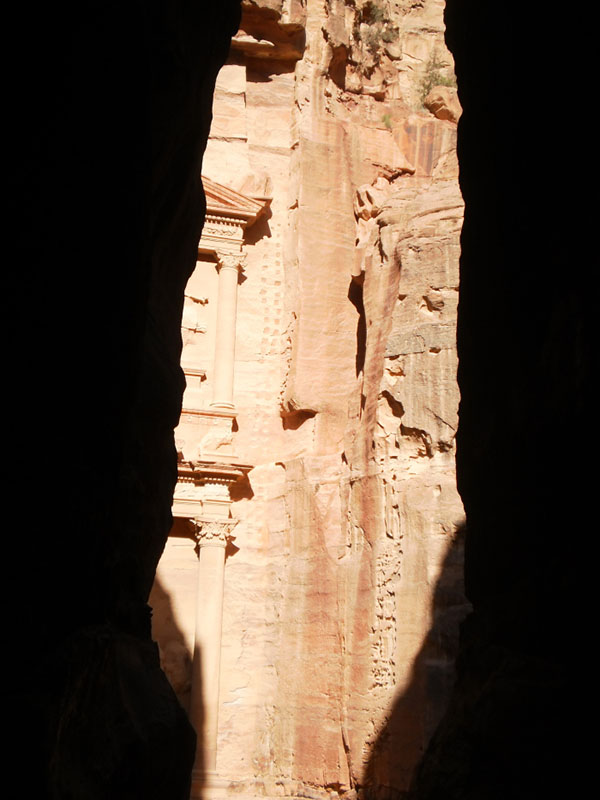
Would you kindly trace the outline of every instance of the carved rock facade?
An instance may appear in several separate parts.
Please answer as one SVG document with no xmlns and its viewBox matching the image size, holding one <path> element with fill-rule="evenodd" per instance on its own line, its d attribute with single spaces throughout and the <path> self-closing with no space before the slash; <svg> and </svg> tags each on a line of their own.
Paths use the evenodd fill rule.
<svg viewBox="0 0 600 800">
<path fill-rule="evenodd" d="M 182 363 L 188 382 L 178 431 L 179 479 L 174 502 L 175 524 L 159 568 L 153 596 L 155 635 L 161 647 L 163 664 L 200 733 L 193 792 L 278 796 L 361 793 L 402 796 L 449 695 L 459 622 L 466 610 L 461 578 L 462 508 L 455 485 L 454 452 L 458 400 L 455 339 L 462 202 L 457 182 L 456 123 L 435 117 L 422 106 L 423 87 L 434 69 L 451 81 L 452 61 L 443 40 L 442 3 L 244 3 L 241 29 L 217 81 L 213 123 L 203 168 L 207 181 L 208 213 L 195 271 L 186 290 Z M 194 520 L 238 522 L 211 580 L 197 581 L 209 548 L 194 549 Z M 222 293 L 225 243 L 235 258 L 235 282 Z M 235 330 L 235 350 L 229 340 L 230 383 L 223 376 L 223 338 Z M 203 621 L 217 603 L 223 618 L 208 632 Z M 225 297 L 229 297 L 229 327 L 220 324 Z M 205 692 L 202 722 L 193 691 Z M 218 652 L 218 668 L 197 665 Z"/>
</svg>

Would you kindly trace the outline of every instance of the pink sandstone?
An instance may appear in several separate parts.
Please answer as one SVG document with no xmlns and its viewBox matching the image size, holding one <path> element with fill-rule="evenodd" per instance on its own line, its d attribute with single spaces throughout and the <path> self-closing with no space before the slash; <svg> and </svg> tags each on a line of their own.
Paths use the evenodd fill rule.
<svg viewBox="0 0 600 800">
<path fill-rule="evenodd" d="M 456 124 L 421 107 L 419 98 L 428 60 L 434 53 L 450 77 L 453 62 L 443 42 L 442 4 L 273 2 L 243 3 L 242 29 L 217 80 L 212 128 L 203 168 L 207 181 L 208 213 L 195 272 L 187 286 L 182 330 L 187 387 L 177 439 L 181 472 L 174 503 L 176 521 L 161 561 L 151 602 L 162 664 L 194 724 L 201 725 L 198 702 L 212 720 L 200 733 L 195 785 L 215 794 L 324 797 L 351 793 L 368 785 L 406 791 L 416 764 L 444 708 L 450 690 L 459 619 L 467 612 L 460 581 L 462 507 L 455 486 L 454 451 L 458 401 L 455 335 L 462 202 L 457 181 Z M 219 550 L 211 550 L 212 578 L 197 586 L 196 533 L 202 565 L 206 552 L 202 530 L 217 522 L 228 527 Z"/>
</svg>

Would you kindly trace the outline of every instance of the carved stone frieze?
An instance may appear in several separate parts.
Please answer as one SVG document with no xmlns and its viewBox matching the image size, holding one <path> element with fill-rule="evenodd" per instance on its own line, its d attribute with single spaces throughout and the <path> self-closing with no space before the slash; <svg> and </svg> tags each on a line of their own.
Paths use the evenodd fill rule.
<svg viewBox="0 0 600 800">
<path fill-rule="evenodd" d="M 221 480 L 207 480 L 204 488 L 205 496 L 216 499 L 230 500 L 229 487 L 232 480 L 225 479 Z"/>
<path fill-rule="evenodd" d="M 189 499 L 202 500 L 205 495 L 205 490 L 203 485 L 196 482 L 192 479 L 188 479 L 180 477 L 175 487 L 174 494 L 174 499 Z"/>
<path fill-rule="evenodd" d="M 219 218 L 207 216 L 205 225 L 202 232 L 203 237 L 210 236 L 239 239 L 241 241 L 243 238 L 243 226 L 239 220 L 224 218 Z"/>
<path fill-rule="evenodd" d="M 230 501 L 229 487 L 236 479 L 228 476 L 223 478 L 212 477 L 208 479 L 204 478 L 196 479 L 180 475 L 174 491 L 174 499 L 182 498 L 202 500 L 209 499 Z"/>
</svg>

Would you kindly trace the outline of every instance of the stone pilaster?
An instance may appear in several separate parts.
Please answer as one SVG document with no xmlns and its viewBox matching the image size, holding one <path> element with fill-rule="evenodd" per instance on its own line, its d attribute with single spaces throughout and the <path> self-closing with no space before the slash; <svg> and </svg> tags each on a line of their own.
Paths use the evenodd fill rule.
<svg viewBox="0 0 600 800">
<path fill-rule="evenodd" d="M 232 255 L 219 255 L 219 277 L 216 338 L 213 384 L 213 399 L 210 406 L 225 409 L 233 409 L 233 387 L 236 331 L 237 293 L 239 274 L 243 267 L 243 253 Z"/>
</svg>

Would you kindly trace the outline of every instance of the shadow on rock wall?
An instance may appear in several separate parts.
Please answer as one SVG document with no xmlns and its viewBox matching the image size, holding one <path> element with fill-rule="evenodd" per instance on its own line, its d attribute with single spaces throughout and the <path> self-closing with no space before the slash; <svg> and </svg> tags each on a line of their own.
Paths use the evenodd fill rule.
<svg viewBox="0 0 600 800">
<path fill-rule="evenodd" d="M 387 721 L 372 748 L 364 779 L 364 796 L 369 800 L 399 800 L 407 797 L 412 776 L 439 721 L 447 706 L 455 679 L 455 661 L 458 649 L 460 624 L 470 608 L 464 594 L 463 557 L 465 530 L 464 524 L 456 532 L 447 552 L 441 572 L 436 584 L 431 611 L 431 627 L 414 662 L 410 681 L 407 687 L 397 698 L 391 710 Z"/>
<path fill-rule="evenodd" d="M 159 664 L 158 649 L 154 641 L 141 642 L 107 624 L 88 628 L 63 643 L 60 662 L 51 663 L 46 683 L 37 686 L 40 702 L 48 703 L 48 686 L 55 687 L 57 673 L 63 675 L 60 715 L 61 723 L 49 750 L 48 778 L 53 792 L 34 794 L 41 797 L 99 800 L 144 797 L 153 798 L 184 797 L 186 779 L 193 754 L 193 744 L 185 714 L 174 699 L 172 690 Z M 147 768 L 147 761 L 151 752 L 160 752 L 161 767 Z"/>
<path fill-rule="evenodd" d="M 157 574 L 149 600 L 152 610 L 153 623 L 152 628 L 153 638 L 159 647 L 161 668 L 165 674 L 183 710 L 190 716 L 190 709 L 192 682 L 193 653 L 190 649 L 184 633 L 177 621 L 177 616 L 170 594 Z M 204 772 L 203 754 L 204 748 L 198 745 L 203 734 L 203 705 L 196 700 L 196 713 L 190 721 L 196 733 L 197 747 L 197 755 L 193 769 L 201 776 Z M 202 676 L 198 665 L 194 678 L 196 697 L 202 698 Z M 194 786 L 198 788 L 197 779 Z"/>
<path fill-rule="evenodd" d="M 2 606 L 12 609 L 3 634 L 12 654 L 3 686 L 11 691 L 5 728 L 11 733 L 5 755 L 17 782 L 11 795 L 69 800 L 187 799 L 195 736 L 160 667 L 157 646 L 151 641 L 147 598 L 170 525 L 170 506 L 177 473 L 173 435 L 183 396 L 180 325 L 184 286 L 194 267 L 205 207 L 199 172 L 210 125 L 214 81 L 241 18 L 239 0 L 210 3 L 158 0 L 148 3 L 12 4 L 5 13 L 5 26 L 15 34 L 5 51 L 14 67 L 6 89 L 9 214 L 5 250 L 13 256 L 2 280 L 6 303 L 3 362 L 8 385 L 5 492 L 11 511 L 44 523 L 48 535 L 31 535 L 19 523 L 2 553 L 16 580 Z"/>
</svg>

